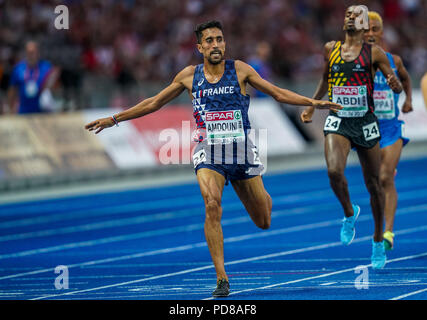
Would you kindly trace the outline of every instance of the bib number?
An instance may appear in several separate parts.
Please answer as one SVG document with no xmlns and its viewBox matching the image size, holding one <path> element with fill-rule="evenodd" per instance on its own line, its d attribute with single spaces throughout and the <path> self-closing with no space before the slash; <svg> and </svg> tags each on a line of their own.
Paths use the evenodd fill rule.
<svg viewBox="0 0 427 320">
<path fill-rule="evenodd" d="M 378 91 L 374 91 L 373 98 L 374 96 L 375 114 L 378 119 L 391 119 L 395 117 L 395 105 L 394 96 L 393 92 L 392 92 L 388 90 L 380 90 Z"/>
<path fill-rule="evenodd" d="M 375 122 L 372 123 L 363 127 L 362 130 L 363 128 L 364 137 L 366 141 L 369 141 L 376 138 L 380 137 L 380 134 L 377 123 Z"/>
<path fill-rule="evenodd" d="M 331 115 L 327 117 L 325 122 L 324 129 L 326 131 L 334 131 L 334 132 L 338 130 L 342 119 L 338 117 L 332 116 Z"/>
<path fill-rule="evenodd" d="M 368 109 L 367 93 L 367 89 L 365 85 L 361 86 L 334 86 L 332 89 L 332 101 L 343 106 L 343 109 L 338 111 L 338 116 L 343 117 L 363 117 L 367 113 Z"/>
<path fill-rule="evenodd" d="M 194 168 L 195 168 L 201 163 L 206 162 L 206 152 L 202 149 L 193 155 L 193 160 Z"/>
<path fill-rule="evenodd" d="M 243 125 L 242 112 L 239 110 L 230 110 L 228 111 L 221 111 L 205 112 L 205 119 L 207 138 L 209 145 L 221 144 L 227 144 L 235 142 L 245 142 L 245 135 Z"/>
</svg>

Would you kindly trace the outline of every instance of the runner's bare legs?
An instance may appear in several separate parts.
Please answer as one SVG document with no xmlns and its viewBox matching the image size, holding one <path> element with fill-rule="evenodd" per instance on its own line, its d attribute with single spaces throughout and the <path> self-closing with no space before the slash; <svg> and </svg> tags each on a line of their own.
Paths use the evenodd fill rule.
<svg viewBox="0 0 427 320">
<path fill-rule="evenodd" d="M 222 209 L 221 203 L 223 190 L 225 183 L 225 177 L 213 170 L 202 168 L 197 171 L 197 177 L 202 195 L 205 205 L 205 219 L 204 230 L 207 243 L 215 268 L 217 276 L 217 280 L 224 279 L 228 280 L 224 265 L 224 257 L 223 234 L 221 225 Z"/>
<path fill-rule="evenodd" d="M 359 159 L 361 165 L 366 186 L 370 195 L 370 202 L 375 225 L 374 237 L 373 238 L 375 242 L 379 242 L 383 241 L 384 206 L 385 199 L 383 189 L 380 183 L 379 176 L 380 172 L 381 156 L 379 141 L 375 146 L 369 149 L 360 147 L 357 148 Z"/>
<path fill-rule="evenodd" d="M 256 176 L 250 179 L 242 180 L 236 180 L 231 182 L 233 187 L 246 209 L 256 226 L 262 229 L 268 229 L 271 224 L 272 200 L 270 196 L 265 189 L 261 176 Z"/>
<path fill-rule="evenodd" d="M 385 214 L 385 231 L 393 231 L 394 222 L 395 214 L 397 206 L 398 197 L 395 185 L 395 171 L 399 161 L 403 146 L 403 142 L 402 139 L 398 139 L 395 143 L 382 149 L 381 150 L 381 158 L 380 177 L 380 181 L 384 191 L 385 197 L 384 216 Z"/>
<path fill-rule="evenodd" d="M 224 265 L 224 245 L 223 234 L 221 224 L 222 211 L 221 202 L 225 179 L 222 175 L 210 169 L 202 168 L 197 171 L 197 176 L 204 201 L 206 214 L 204 227 L 206 239 L 215 268 L 218 280 L 224 279 L 228 280 Z M 255 176 L 254 178 L 231 181 L 233 187 L 249 214 L 254 223 L 261 229 L 269 229 L 271 222 L 272 199 L 265 189 L 263 183 L 261 176 Z"/>
<path fill-rule="evenodd" d="M 344 174 L 347 161 L 347 158 L 351 148 L 351 144 L 348 139 L 341 135 L 330 133 L 325 137 L 325 157 L 327 165 L 329 179 L 331 187 L 337 197 L 343 208 L 345 216 L 349 217 L 353 216 L 353 210 L 348 188 L 347 180 Z"/>
</svg>

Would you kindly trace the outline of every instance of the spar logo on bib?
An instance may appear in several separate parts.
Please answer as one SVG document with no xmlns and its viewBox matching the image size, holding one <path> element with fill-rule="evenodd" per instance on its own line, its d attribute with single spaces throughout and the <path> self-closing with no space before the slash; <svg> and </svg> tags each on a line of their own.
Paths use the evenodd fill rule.
<svg viewBox="0 0 427 320">
<path fill-rule="evenodd" d="M 346 86 L 343 86 L 339 87 L 334 87 L 333 90 L 333 94 L 335 95 L 348 96 L 352 96 L 363 95 L 367 93 L 366 88 L 365 86 L 361 86 L 357 87 L 358 86 L 350 87 Z"/>
<path fill-rule="evenodd" d="M 235 110 L 237 111 L 227 111 L 211 112 L 207 112 L 206 115 L 206 121 L 214 121 L 233 120 L 237 120 L 241 119 L 241 111 L 239 110 Z"/>
</svg>

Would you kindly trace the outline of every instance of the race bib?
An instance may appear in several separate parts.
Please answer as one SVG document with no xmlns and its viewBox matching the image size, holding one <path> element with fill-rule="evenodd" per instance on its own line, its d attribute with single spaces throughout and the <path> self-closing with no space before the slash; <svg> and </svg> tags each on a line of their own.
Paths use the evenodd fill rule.
<svg viewBox="0 0 427 320">
<path fill-rule="evenodd" d="M 240 110 L 231 110 L 229 111 L 221 111 L 205 112 L 205 119 L 207 139 L 209 145 L 220 144 L 227 144 L 235 142 L 245 142 L 245 135 L 243 125 L 242 114 Z"/>
<path fill-rule="evenodd" d="M 361 86 L 334 86 L 332 89 L 332 101 L 339 104 L 343 106 L 343 109 L 338 111 L 338 116 L 343 117 L 361 117 L 365 115 L 368 110 L 367 90 L 365 85 Z"/>
<path fill-rule="evenodd" d="M 375 114 L 378 119 L 391 119 L 395 117 L 395 106 L 394 95 L 392 91 L 388 90 L 377 90 L 379 91 L 374 91 L 373 98 L 374 96 Z"/>
<path fill-rule="evenodd" d="M 363 127 L 362 127 L 364 135 L 366 141 L 369 141 L 376 138 L 380 137 L 380 134 L 377 123 L 375 122 L 374 122 L 370 124 Z"/>
<path fill-rule="evenodd" d="M 336 131 L 338 130 L 342 119 L 334 116 L 332 116 L 331 115 L 327 117 L 325 122 L 324 129 L 326 131 Z"/>
<path fill-rule="evenodd" d="M 193 155 L 193 163 L 195 169 L 200 163 L 206 162 L 206 152 L 202 149 Z"/>
</svg>

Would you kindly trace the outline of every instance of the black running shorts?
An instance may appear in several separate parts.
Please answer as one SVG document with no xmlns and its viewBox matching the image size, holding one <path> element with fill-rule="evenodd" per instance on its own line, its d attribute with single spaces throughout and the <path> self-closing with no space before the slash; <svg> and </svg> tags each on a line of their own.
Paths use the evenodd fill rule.
<svg viewBox="0 0 427 320">
<path fill-rule="evenodd" d="M 375 146 L 381 137 L 377 118 L 373 113 L 369 112 L 362 117 L 338 117 L 331 112 L 325 121 L 324 130 L 324 134 L 325 136 L 330 133 L 340 134 L 350 140 L 352 148 L 358 147 L 371 148 Z"/>
</svg>

